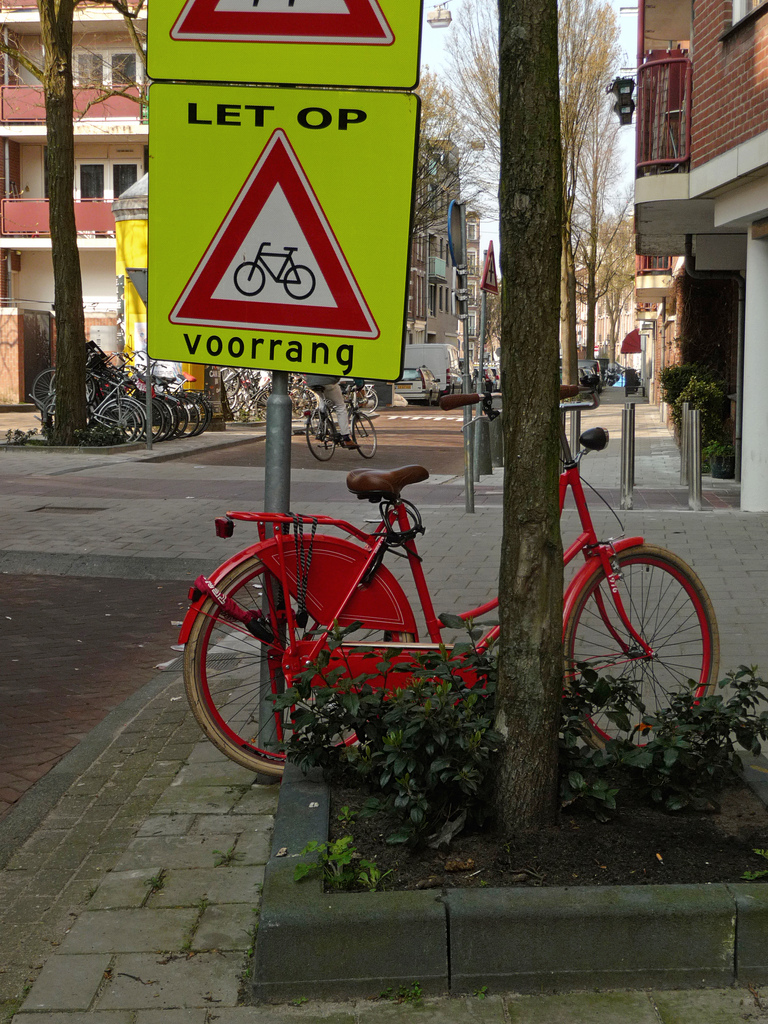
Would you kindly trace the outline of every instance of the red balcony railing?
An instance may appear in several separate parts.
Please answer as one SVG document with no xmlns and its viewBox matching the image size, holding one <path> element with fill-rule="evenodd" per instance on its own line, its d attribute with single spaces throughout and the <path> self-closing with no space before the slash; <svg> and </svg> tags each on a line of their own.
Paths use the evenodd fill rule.
<svg viewBox="0 0 768 1024">
<path fill-rule="evenodd" d="M 4 199 L 0 204 L 0 229 L 3 236 L 49 236 L 49 205 L 47 199 Z M 75 200 L 75 218 L 78 233 L 102 236 L 113 236 L 115 232 L 115 223 L 111 208 L 112 200 Z"/>
<path fill-rule="evenodd" d="M 139 91 L 136 87 L 127 90 L 128 95 L 114 95 L 99 99 L 104 93 L 97 89 L 83 89 L 75 89 L 74 108 L 76 119 L 91 120 L 117 119 L 122 120 L 143 120 L 144 107 L 131 96 L 139 98 Z M 18 86 L 4 85 L 0 87 L 0 120 L 4 122 L 17 122 L 32 123 L 45 121 L 45 105 L 43 91 L 40 87 L 22 85 Z"/>
<path fill-rule="evenodd" d="M 637 169 L 679 166 L 685 169 L 690 158 L 691 92 L 692 68 L 689 58 L 677 55 L 682 51 L 671 51 L 669 55 L 658 58 L 654 55 L 638 68 Z"/>
<path fill-rule="evenodd" d="M 663 275 L 672 275 L 674 258 L 670 256 L 648 256 L 638 255 L 636 258 L 636 274 Z"/>
</svg>

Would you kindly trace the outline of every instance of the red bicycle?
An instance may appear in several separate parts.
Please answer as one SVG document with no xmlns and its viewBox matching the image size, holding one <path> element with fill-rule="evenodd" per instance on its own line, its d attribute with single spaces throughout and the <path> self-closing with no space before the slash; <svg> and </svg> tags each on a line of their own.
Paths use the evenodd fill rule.
<svg viewBox="0 0 768 1024">
<path fill-rule="evenodd" d="M 208 579 L 200 576 L 189 593 L 191 602 L 178 641 L 185 644 L 184 679 L 191 708 L 207 737 L 233 761 L 269 776 L 283 773 L 283 740 L 290 723 L 287 712 L 275 713 L 271 701 L 325 649 L 331 648 L 332 665 L 343 665 L 352 677 L 372 669 L 384 650 L 406 661 L 414 654 L 436 649 L 443 641 L 444 626 L 435 612 L 415 542 L 424 529 L 418 509 L 401 495 L 404 489 L 429 478 L 426 468 L 415 465 L 389 471 L 357 469 L 347 475 L 347 488 L 359 498 L 379 504 L 380 520 L 369 534 L 345 521 L 330 517 L 231 511 L 215 521 L 218 536 L 231 537 L 236 520 L 256 524 L 259 540 L 224 562 Z M 560 510 L 571 489 L 582 531 L 563 553 L 566 566 L 580 553 L 585 560 L 567 586 L 564 597 L 563 636 L 566 682 L 577 680 L 580 665 L 633 680 L 649 714 L 667 704 L 670 693 L 690 690 L 695 700 L 714 689 L 719 665 L 719 640 L 714 610 L 701 582 L 689 566 L 673 553 L 645 543 L 641 536 L 601 541 L 595 533 L 580 477 L 581 458 L 608 445 L 608 433 L 595 426 L 580 434 L 580 450 L 574 455 L 561 428 Z M 400 583 L 382 562 L 388 551 L 406 556 L 429 638 L 421 641 L 413 608 Z M 497 609 L 497 599 L 459 613 L 461 619 L 476 621 Z M 500 628 L 493 624 L 478 643 L 485 648 L 497 638 Z M 381 686 L 404 685 L 407 670 L 381 680 Z M 339 645 L 328 643 L 336 627 L 353 628 Z M 605 738 L 612 726 L 596 717 L 590 726 Z M 480 396 L 450 396 L 453 404 L 481 403 Z M 598 397 L 561 408 L 596 408 Z M 561 388 L 561 397 L 571 396 L 579 389 Z"/>
</svg>

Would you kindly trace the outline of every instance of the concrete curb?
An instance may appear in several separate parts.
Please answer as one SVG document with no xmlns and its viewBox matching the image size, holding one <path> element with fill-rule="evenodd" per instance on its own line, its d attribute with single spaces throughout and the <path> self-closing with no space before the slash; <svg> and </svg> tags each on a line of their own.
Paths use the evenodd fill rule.
<svg viewBox="0 0 768 1024">
<path fill-rule="evenodd" d="M 323 781 L 302 776 L 295 766 L 287 765 L 281 788 L 271 858 L 267 866 L 255 955 L 253 992 L 256 1002 L 280 1002 L 305 996 L 327 999 L 377 996 L 384 988 L 419 983 L 426 994 L 470 994 L 485 985 L 508 992 L 545 993 L 597 988 L 667 989 L 758 985 L 768 982 L 768 886 L 759 883 L 455 890 L 436 897 L 435 891 L 333 894 L 323 893 L 322 881 L 313 877 L 294 883 L 293 871 L 308 841 L 327 841 L 329 792 Z M 746 759 L 745 780 L 768 805 L 768 759 Z"/>
</svg>

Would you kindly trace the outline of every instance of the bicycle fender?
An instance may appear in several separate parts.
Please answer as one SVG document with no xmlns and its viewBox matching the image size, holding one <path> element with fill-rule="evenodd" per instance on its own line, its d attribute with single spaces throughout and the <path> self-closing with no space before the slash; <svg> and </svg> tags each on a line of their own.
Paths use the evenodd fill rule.
<svg viewBox="0 0 768 1024">
<path fill-rule="evenodd" d="M 256 554 L 264 543 L 274 543 L 274 540 L 269 542 L 259 542 L 244 549 L 233 555 L 213 571 L 208 578 L 211 584 L 215 584 L 233 568 Z M 204 593 L 197 600 L 191 603 L 182 623 L 177 643 L 182 644 L 187 642 L 192 625 L 207 597 Z"/>
<path fill-rule="evenodd" d="M 326 535 L 316 535 L 314 542 L 307 586 L 306 604 L 310 617 L 327 626 L 333 619 L 336 611 L 351 587 L 351 581 L 361 571 L 370 551 L 344 539 Z M 416 623 L 409 601 L 397 580 L 387 568 L 381 564 L 370 584 L 357 590 L 338 619 L 342 627 L 359 620 L 369 627 L 386 631 L 411 633 L 418 639 Z M 280 557 L 276 540 L 269 539 L 242 550 L 220 565 L 208 578 L 215 585 L 231 570 L 251 558 L 258 557 L 271 572 L 280 577 Z M 292 596 L 297 597 L 297 583 L 295 539 L 286 537 L 283 542 L 286 574 Z M 203 595 L 189 607 L 180 629 L 178 644 L 186 643 L 193 623 L 206 599 Z M 304 536 L 304 547 L 308 549 L 309 539 Z"/>
<path fill-rule="evenodd" d="M 564 598 L 563 621 L 563 638 L 565 635 L 565 629 L 578 595 L 587 581 L 602 565 L 598 558 L 587 560 L 576 574 L 566 589 Z M 613 547 L 616 552 L 643 545 L 644 537 L 632 537 L 614 542 Z"/>
</svg>

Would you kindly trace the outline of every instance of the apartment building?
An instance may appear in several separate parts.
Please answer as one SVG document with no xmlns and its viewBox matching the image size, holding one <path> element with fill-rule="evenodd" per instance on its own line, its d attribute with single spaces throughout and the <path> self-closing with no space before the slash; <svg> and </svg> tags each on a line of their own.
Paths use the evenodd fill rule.
<svg viewBox="0 0 768 1024">
<path fill-rule="evenodd" d="M 83 3 L 75 8 L 73 59 L 75 94 L 75 205 L 87 335 L 110 347 L 116 343 L 119 316 L 115 270 L 115 224 L 110 204 L 146 172 L 148 128 L 146 117 L 143 66 L 121 16 L 109 4 Z M 0 401 L 17 402 L 26 400 L 35 374 L 52 362 L 55 344 L 54 301 L 47 191 L 45 106 L 42 90 L 36 79 L 17 59 L 0 57 L 3 78 L 0 87 L 0 135 L 3 147 L 0 176 Z M 43 53 L 38 10 L 34 0 L 0 0 L 0 19 L 4 41 L 39 66 Z M 145 32 L 146 14 L 136 23 L 140 34 Z"/>
<path fill-rule="evenodd" d="M 676 321 L 684 317 L 700 334 L 700 342 L 720 359 L 734 394 L 733 409 L 736 437 L 741 449 L 742 509 L 768 512 L 768 461 L 765 383 L 768 378 L 768 343 L 764 332 L 768 316 L 768 2 L 764 0 L 695 0 L 669 0 L 639 0 L 637 130 L 636 223 L 638 253 L 645 258 L 685 256 L 683 273 L 676 276 L 670 292 L 670 261 L 647 265 L 638 286 L 638 300 L 666 304 L 674 294 Z M 669 342 L 664 330 L 659 329 L 658 365 L 663 365 Z"/>
<path fill-rule="evenodd" d="M 424 144 L 423 139 L 416 185 L 417 194 L 415 224 L 411 239 L 411 255 L 405 344 L 445 343 L 461 347 L 454 295 L 455 273 L 449 252 L 447 219 L 450 200 L 458 190 L 458 155 L 452 147 Z"/>
</svg>

